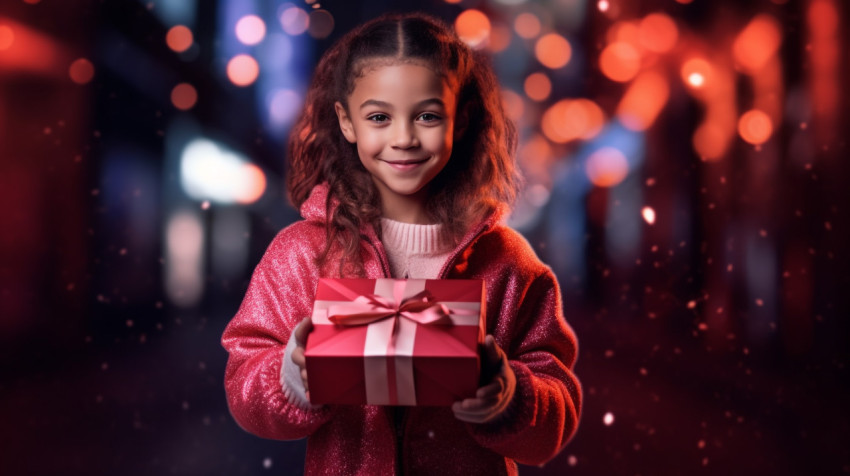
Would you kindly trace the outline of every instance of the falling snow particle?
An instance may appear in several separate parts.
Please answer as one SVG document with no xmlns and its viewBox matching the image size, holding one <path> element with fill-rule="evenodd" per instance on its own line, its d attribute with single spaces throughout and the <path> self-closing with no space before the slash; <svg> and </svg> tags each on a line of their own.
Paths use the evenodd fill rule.
<svg viewBox="0 0 850 476">
<path fill-rule="evenodd" d="M 698 441 L 697 446 L 700 449 L 704 449 L 705 447 L 705 440 L 702 440 L 702 439 Z"/>
<path fill-rule="evenodd" d="M 606 12 L 609 8 L 609 4 L 608 0 L 599 0 L 597 4 L 598 9 L 602 12 Z"/>
<path fill-rule="evenodd" d="M 609 412 L 606 412 L 603 418 L 603 422 L 606 426 L 610 426 L 612 425 L 614 421 L 614 417 L 613 413 Z"/>
<path fill-rule="evenodd" d="M 210 208 L 210 203 L 207 199 L 207 201 L 202 202 L 201 207 L 201 209 L 206 210 Z"/>
<path fill-rule="evenodd" d="M 756 300 L 755 298 L 755 303 L 758 307 L 762 307 L 764 304 L 763 300 L 758 298 Z"/>
<path fill-rule="evenodd" d="M 263 461 L 263 468 L 265 469 L 269 469 L 272 467 L 272 463 L 273 463 L 271 458 L 265 458 Z"/>
<path fill-rule="evenodd" d="M 690 300 L 687 304 L 687 308 L 690 309 L 694 309 L 696 306 L 696 301 L 694 300 Z"/>
<path fill-rule="evenodd" d="M 569 466 L 573 467 L 577 465 L 577 457 L 574 455 L 569 455 L 568 458 L 568 462 Z"/>
</svg>

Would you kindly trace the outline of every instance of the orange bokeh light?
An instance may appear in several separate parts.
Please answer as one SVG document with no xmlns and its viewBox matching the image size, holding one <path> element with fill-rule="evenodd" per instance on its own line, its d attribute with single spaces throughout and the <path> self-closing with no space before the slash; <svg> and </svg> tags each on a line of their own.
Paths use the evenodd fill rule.
<svg viewBox="0 0 850 476">
<path fill-rule="evenodd" d="M 281 14 L 280 21 L 282 29 L 289 35 L 296 36 L 304 33 L 309 28 L 309 17 L 306 11 L 298 7 L 293 6 L 284 10 Z"/>
<path fill-rule="evenodd" d="M 180 83 L 173 88 L 171 94 L 171 102 L 177 109 L 184 110 L 189 110 L 196 105 L 198 97 L 195 87 L 188 83 Z"/>
<path fill-rule="evenodd" d="M 585 164 L 585 171 L 592 184 L 601 187 L 612 187 L 617 185 L 625 179 L 629 171 L 628 161 L 621 151 L 613 147 L 602 147 L 590 155 Z"/>
<path fill-rule="evenodd" d="M 72 81 L 78 84 L 85 84 L 91 81 L 93 78 L 95 71 L 93 64 L 87 58 L 80 58 L 71 63 L 69 70 L 69 75 Z"/>
<path fill-rule="evenodd" d="M 619 42 L 624 42 L 629 44 L 636 48 L 640 46 L 640 29 L 636 21 L 618 21 L 609 28 L 606 33 L 606 42 L 609 44 Z"/>
<path fill-rule="evenodd" d="M 262 170 L 257 166 L 253 164 L 246 164 L 244 172 L 246 175 L 246 182 L 250 185 L 243 190 L 240 196 L 236 197 L 237 202 L 241 204 L 249 204 L 255 202 L 262 196 L 266 189 L 267 182 L 266 177 Z"/>
<path fill-rule="evenodd" d="M 539 62 L 550 69 L 557 69 L 563 67 L 569 62 L 572 52 L 569 42 L 562 36 L 556 33 L 550 33 L 540 38 L 535 45 L 535 55 Z"/>
<path fill-rule="evenodd" d="M 557 102 L 545 111 L 541 119 L 541 129 L 545 136 L 550 140 L 556 143 L 565 143 L 578 139 L 590 139 L 600 132 L 605 120 L 604 113 L 598 105 L 592 101 L 584 98 L 577 99 L 564 99 Z"/>
<path fill-rule="evenodd" d="M 14 30 L 10 27 L 6 25 L 0 25 L 0 50 L 5 50 L 11 47 L 14 42 L 15 37 Z"/>
<path fill-rule="evenodd" d="M 233 84 L 243 87 L 251 85 L 257 78 L 259 74 L 259 66 L 256 60 L 248 54 L 239 54 L 231 59 L 227 65 L 227 75 Z"/>
<path fill-rule="evenodd" d="M 538 134 L 534 134 L 526 141 L 518 151 L 517 156 L 523 168 L 524 173 L 529 177 L 533 177 L 538 181 L 547 182 L 551 180 L 551 176 L 550 163 L 553 155 L 552 151 L 552 147 L 546 139 Z"/>
<path fill-rule="evenodd" d="M 721 158 L 726 151 L 727 136 L 722 125 L 707 121 L 696 129 L 693 136 L 693 145 L 695 150 L 700 157 L 705 160 L 716 160 Z"/>
<path fill-rule="evenodd" d="M 490 35 L 488 46 L 490 50 L 495 53 L 503 51 L 509 47 L 512 37 L 512 32 L 508 26 L 501 24 L 493 24 Z"/>
<path fill-rule="evenodd" d="M 514 29 L 519 37 L 528 39 L 532 39 L 538 36 L 541 32 L 542 27 L 539 18 L 532 13 L 526 12 L 517 16 L 514 22 Z"/>
<path fill-rule="evenodd" d="M 239 19 L 235 26 L 235 33 L 238 40 L 246 45 L 255 45 L 261 42 L 265 36 L 266 32 L 266 26 L 264 21 L 257 15 L 246 15 Z"/>
<path fill-rule="evenodd" d="M 621 82 L 626 82 L 634 78 L 640 70 L 641 62 L 641 57 L 639 51 L 630 44 L 625 42 L 616 42 L 607 46 L 601 53 L 599 59 L 599 65 L 602 72 L 605 76 L 614 81 Z"/>
<path fill-rule="evenodd" d="M 744 113 L 740 118 L 738 122 L 738 133 L 743 140 L 751 144 L 756 145 L 762 144 L 768 140 L 773 132 L 773 124 L 768 115 L 762 111 L 755 108 Z"/>
<path fill-rule="evenodd" d="M 531 99 L 537 101 L 542 101 L 548 98 L 551 93 L 552 85 L 550 79 L 544 73 L 536 72 L 538 73 L 533 73 L 527 77 L 524 83 L 524 89 L 527 96 Z"/>
<path fill-rule="evenodd" d="M 651 126 L 666 103 L 669 96 L 669 86 L 666 78 L 657 72 L 647 71 L 639 75 L 629 87 L 620 102 L 617 113 L 621 121 L 626 128 L 637 131 L 646 130 Z"/>
<path fill-rule="evenodd" d="M 682 79 L 685 83 L 695 88 L 701 88 L 709 81 L 712 68 L 709 62 L 702 58 L 696 57 L 697 58 L 692 58 L 684 62 L 680 71 Z"/>
<path fill-rule="evenodd" d="M 781 33 L 779 23 L 775 18 L 769 15 L 763 14 L 755 17 L 741 32 L 733 43 L 733 54 L 735 62 L 751 73 L 760 70 L 777 52 L 781 42 Z"/>
<path fill-rule="evenodd" d="M 675 22 L 667 15 L 662 13 L 654 13 L 646 16 L 640 23 L 639 32 L 640 44 L 648 50 L 659 53 L 664 53 L 673 49 L 678 39 L 678 29 Z"/>
<path fill-rule="evenodd" d="M 454 25 L 458 36 L 471 47 L 475 48 L 483 45 L 489 37 L 491 30 L 491 24 L 489 18 L 481 11 L 474 9 L 468 9 L 461 13 L 456 19 Z"/>
<path fill-rule="evenodd" d="M 176 25 L 168 30 L 166 37 L 166 43 L 171 50 L 180 53 L 189 49 L 194 41 L 192 31 L 187 27 L 183 25 Z"/>
<path fill-rule="evenodd" d="M 518 123 L 524 115 L 525 105 L 523 98 L 515 92 L 509 89 L 503 89 L 501 93 L 503 107 L 507 115 L 513 122 Z"/>
</svg>

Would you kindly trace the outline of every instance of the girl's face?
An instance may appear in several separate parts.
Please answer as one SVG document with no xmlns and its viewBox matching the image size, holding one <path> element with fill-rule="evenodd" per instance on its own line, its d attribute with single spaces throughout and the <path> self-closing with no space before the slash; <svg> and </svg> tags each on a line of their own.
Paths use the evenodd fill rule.
<svg viewBox="0 0 850 476">
<path fill-rule="evenodd" d="M 349 142 L 356 144 L 360 160 L 372 176 L 380 194 L 384 210 L 406 206 L 421 206 L 427 198 L 427 185 L 444 167 L 451 156 L 455 121 L 456 94 L 445 80 L 424 65 L 413 63 L 391 63 L 367 68 L 355 82 L 354 90 L 348 98 L 347 109 L 337 101 L 335 107 L 342 133 Z"/>
</svg>

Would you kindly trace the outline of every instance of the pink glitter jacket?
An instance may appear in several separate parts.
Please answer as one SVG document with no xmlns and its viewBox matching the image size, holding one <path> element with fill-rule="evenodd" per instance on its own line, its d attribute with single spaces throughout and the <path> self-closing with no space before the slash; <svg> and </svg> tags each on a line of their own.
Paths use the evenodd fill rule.
<svg viewBox="0 0 850 476">
<path fill-rule="evenodd" d="M 295 325 L 311 313 L 318 277 L 335 275 L 339 265 L 320 271 L 312 261 L 324 244 L 326 187 L 317 186 L 300 210 L 305 220 L 290 225 L 276 236 L 256 269 L 240 309 L 225 330 L 222 343 L 230 354 L 224 379 L 231 414 L 245 430 L 268 439 L 297 439 L 309 436 L 305 465 L 307 474 L 372 475 L 440 473 L 447 474 L 517 474 L 516 462 L 541 465 L 562 450 L 577 428 L 581 401 L 580 385 L 571 370 L 577 357 L 577 340 L 563 317 L 559 287 L 551 270 L 540 262 L 524 238 L 492 217 L 473 229 L 462 241 L 442 269 L 440 278 L 484 278 L 487 290 L 487 330 L 507 354 L 517 381 L 515 396 L 505 414 L 494 422 L 471 424 L 457 420 L 449 407 L 408 407 L 398 428 L 394 424 L 392 407 L 328 405 L 308 410 L 289 402 L 281 385 L 281 368 L 285 347 Z M 373 228 L 362 229 L 362 240 L 366 275 L 372 278 L 389 277 L 386 254 Z"/>
</svg>

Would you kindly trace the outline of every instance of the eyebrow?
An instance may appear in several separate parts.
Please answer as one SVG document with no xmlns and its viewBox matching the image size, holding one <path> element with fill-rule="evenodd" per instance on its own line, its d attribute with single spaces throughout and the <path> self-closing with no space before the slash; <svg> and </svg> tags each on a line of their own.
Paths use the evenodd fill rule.
<svg viewBox="0 0 850 476">
<path fill-rule="evenodd" d="M 373 99 L 369 99 L 360 104 L 360 109 L 364 108 L 371 105 L 387 109 L 391 109 L 392 105 L 387 102 Z M 445 105 L 442 99 L 438 98 L 430 98 L 419 102 L 415 106 L 415 108 L 419 108 L 423 107 L 427 105 L 434 105 L 445 108 Z"/>
</svg>

